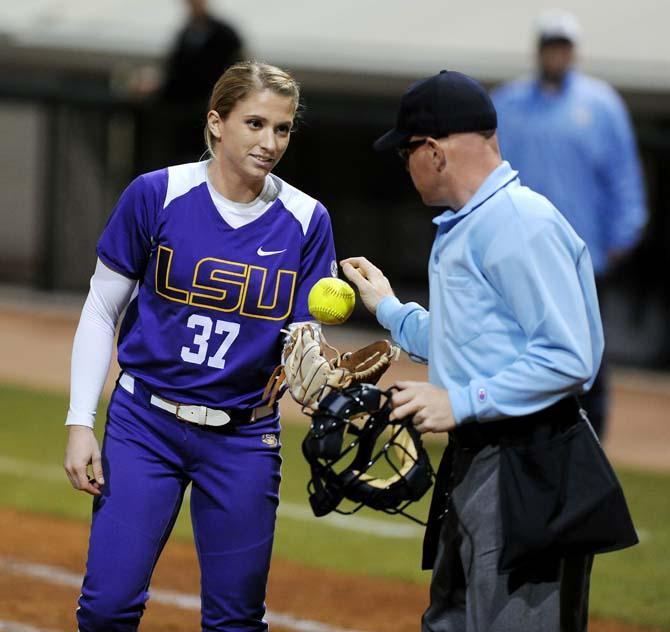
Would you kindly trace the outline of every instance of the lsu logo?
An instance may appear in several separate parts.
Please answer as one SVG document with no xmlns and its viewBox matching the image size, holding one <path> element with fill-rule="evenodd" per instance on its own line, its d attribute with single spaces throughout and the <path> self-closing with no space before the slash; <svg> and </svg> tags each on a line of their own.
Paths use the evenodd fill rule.
<svg viewBox="0 0 670 632">
<path fill-rule="evenodd" d="M 276 447 L 278 444 L 278 439 L 276 435 L 276 434 L 271 433 L 269 434 L 263 434 L 261 439 L 263 443 L 271 447 Z"/>
<path fill-rule="evenodd" d="M 171 282 L 170 274 L 174 253 L 173 249 L 160 245 L 157 254 L 155 277 L 155 291 L 161 296 L 171 301 L 188 304 L 224 312 L 237 312 L 247 317 L 271 320 L 283 320 L 290 314 L 296 285 L 297 271 L 279 269 L 274 279 L 268 277 L 269 270 L 263 267 L 210 257 L 202 258 L 195 266 L 191 289 L 180 288 Z"/>
</svg>

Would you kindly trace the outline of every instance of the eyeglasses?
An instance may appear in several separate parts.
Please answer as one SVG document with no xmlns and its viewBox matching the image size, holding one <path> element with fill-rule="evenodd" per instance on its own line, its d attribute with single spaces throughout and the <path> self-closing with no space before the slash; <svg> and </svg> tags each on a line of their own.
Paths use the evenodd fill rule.
<svg viewBox="0 0 670 632">
<path fill-rule="evenodd" d="M 410 156 L 413 152 L 416 149 L 425 143 L 429 139 L 425 138 L 420 140 L 409 141 L 405 143 L 401 146 L 397 148 L 397 152 L 400 158 L 407 164 Z"/>
</svg>

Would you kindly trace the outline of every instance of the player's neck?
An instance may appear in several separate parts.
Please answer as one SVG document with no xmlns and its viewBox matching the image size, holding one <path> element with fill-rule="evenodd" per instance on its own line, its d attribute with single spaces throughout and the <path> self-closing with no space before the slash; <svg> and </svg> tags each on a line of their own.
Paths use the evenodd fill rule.
<svg viewBox="0 0 670 632">
<path fill-rule="evenodd" d="M 250 181 L 243 178 L 237 173 L 231 170 L 227 170 L 223 171 L 215 160 L 212 160 L 208 166 L 208 178 L 211 185 L 217 192 L 227 199 L 239 203 L 249 203 L 256 199 L 260 194 L 263 188 L 265 182 L 264 178 L 258 181 Z"/>
</svg>

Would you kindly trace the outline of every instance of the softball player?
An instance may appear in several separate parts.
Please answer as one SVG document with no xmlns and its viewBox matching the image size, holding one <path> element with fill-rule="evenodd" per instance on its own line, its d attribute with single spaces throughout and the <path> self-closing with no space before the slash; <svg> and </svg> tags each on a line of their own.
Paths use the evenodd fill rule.
<svg viewBox="0 0 670 632">
<path fill-rule="evenodd" d="M 280 359 L 283 327 L 292 322 L 310 320 L 306 295 L 315 281 L 336 271 L 332 230 L 327 210 L 318 202 L 270 173 L 288 146 L 299 98 L 298 86 L 288 74 L 272 66 L 245 61 L 226 70 L 213 89 L 205 133 L 212 160 L 166 168 L 137 177 L 123 193 L 97 245 L 98 260 L 73 346 L 71 400 L 66 423 L 70 429 L 64 465 L 73 487 L 95 496 L 87 567 L 77 613 L 80 632 L 136 630 L 146 602 L 153 569 L 174 524 L 186 489 L 191 484 L 191 516 L 201 569 L 202 630 L 266 630 L 264 602 L 280 483 L 279 410 L 263 406 L 262 395 L 266 380 Z M 118 341 L 118 357 L 122 371 L 110 403 L 101 455 L 92 430 L 96 407 L 108 370 L 117 320 L 126 307 Z M 94 477 L 87 478 L 87 465 L 91 464 Z"/>
</svg>

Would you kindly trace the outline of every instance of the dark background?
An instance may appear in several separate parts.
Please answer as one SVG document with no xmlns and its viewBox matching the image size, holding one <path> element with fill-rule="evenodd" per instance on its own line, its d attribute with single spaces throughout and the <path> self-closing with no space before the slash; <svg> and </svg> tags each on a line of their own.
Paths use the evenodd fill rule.
<svg viewBox="0 0 670 632">
<path fill-rule="evenodd" d="M 39 140 L 42 184 L 39 245 L 36 256 L 23 260 L 0 258 L 0 281 L 47 290 L 86 292 L 95 257 L 95 244 L 118 195 L 135 175 L 185 160 L 175 152 L 174 132 L 192 132 L 194 139 L 202 138 L 202 126 L 193 124 L 193 130 L 183 130 L 183 112 L 150 102 L 135 102 L 113 95 L 108 75 L 0 67 L 0 103 L 38 108 L 43 121 Z M 364 254 L 386 272 L 401 299 L 427 303 L 427 260 L 434 232 L 431 220 L 439 211 L 423 207 L 400 160 L 393 154 L 372 152 L 372 141 L 393 125 L 398 97 L 406 83 L 396 77 L 384 94 L 357 94 L 311 86 L 308 78 L 303 81 L 304 115 L 276 174 L 321 201 L 330 210 L 339 258 Z M 609 276 L 603 304 L 611 356 L 616 363 L 661 368 L 670 367 L 670 287 L 665 278 L 670 266 L 670 183 L 666 174 L 670 156 L 670 109 L 659 95 L 630 91 L 622 93 L 633 115 L 644 166 L 651 218 L 640 246 Z M 353 320 L 370 324 L 372 319 L 358 307 Z M 199 149 L 188 159 L 199 160 Z"/>
</svg>

